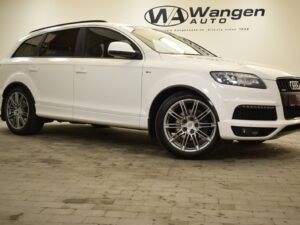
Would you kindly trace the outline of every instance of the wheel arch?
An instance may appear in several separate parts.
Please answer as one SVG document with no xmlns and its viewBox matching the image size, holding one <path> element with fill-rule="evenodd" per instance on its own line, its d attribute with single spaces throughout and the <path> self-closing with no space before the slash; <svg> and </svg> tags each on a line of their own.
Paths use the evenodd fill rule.
<svg viewBox="0 0 300 225">
<path fill-rule="evenodd" d="M 14 82 L 10 83 L 10 84 L 6 86 L 2 94 L 2 98 L 1 115 L 1 120 L 5 121 L 6 120 L 4 111 L 4 107 L 5 99 L 8 93 L 12 90 L 17 87 L 21 87 L 25 89 L 31 96 L 34 101 L 34 98 L 31 91 L 30 90 L 24 83 L 20 82 Z"/>
<path fill-rule="evenodd" d="M 162 90 L 154 99 L 151 104 L 148 117 L 148 127 L 149 133 L 152 138 L 156 138 L 155 123 L 156 116 L 159 108 L 165 99 L 174 94 L 181 91 L 185 91 L 189 92 L 198 96 L 205 102 L 210 105 L 216 116 L 217 121 L 219 121 L 219 117 L 217 111 L 212 102 L 204 93 L 197 89 L 191 86 L 185 85 L 173 85 Z"/>
</svg>

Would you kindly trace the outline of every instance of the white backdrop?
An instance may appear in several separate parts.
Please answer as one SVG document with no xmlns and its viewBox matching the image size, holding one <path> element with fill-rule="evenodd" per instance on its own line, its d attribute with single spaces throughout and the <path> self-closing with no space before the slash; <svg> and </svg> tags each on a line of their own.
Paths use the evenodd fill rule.
<svg viewBox="0 0 300 225">
<path fill-rule="evenodd" d="M 159 6 L 168 5 L 182 7 L 188 11 L 190 7 L 209 7 L 219 9 L 231 9 L 262 8 L 266 10 L 265 16 L 251 17 L 243 18 L 239 20 L 230 20 L 225 24 L 197 24 L 191 25 L 188 21 L 178 26 L 172 27 L 170 29 L 176 29 L 176 33 L 185 36 L 202 45 L 218 55 L 225 57 L 257 62 L 279 68 L 291 73 L 300 75 L 300 65 L 299 61 L 300 55 L 300 31 L 299 27 L 300 15 L 300 0 L 287 0 L 283 1 L 275 0 L 228 0 L 224 1 L 216 0 L 192 0 L 188 1 L 170 0 L 83 0 L 0 0 L 0 26 L 1 30 L 0 41 L 0 58 L 4 57 L 6 53 L 14 44 L 17 39 L 32 30 L 37 28 L 64 22 L 92 19 L 103 19 L 113 22 L 119 22 L 129 24 L 153 26 L 145 22 L 144 15 L 150 9 Z M 246 28 L 249 30 L 243 31 L 225 31 L 225 28 Z M 208 29 L 217 29 L 217 31 L 208 31 Z M 192 28 L 197 31 L 191 31 Z"/>
</svg>

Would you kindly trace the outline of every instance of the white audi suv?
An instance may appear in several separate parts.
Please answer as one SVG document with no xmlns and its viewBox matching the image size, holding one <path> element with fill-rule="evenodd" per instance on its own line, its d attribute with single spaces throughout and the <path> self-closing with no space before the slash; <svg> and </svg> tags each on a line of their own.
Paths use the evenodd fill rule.
<svg viewBox="0 0 300 225">
<path fill-rule="evenodd" d="M 95 126 L 113 126 L 148 130 L 151 136 L 157 138 L 164 147 L 178 156 L 188 158 L 203 157 L 218 147 L 221 140 L 256 143 L 277 137 L 290 131 L 300 129 L 300 78 L 277 70 L 221 58 L 195 43 L 183 37 L 167 32 L 150 28 L 108 23 L 104 21 L 83 21 L 53 26 L 33 31 L 21 39 L 13 50 L 0 63 L 1 116 L 13 134 L 26 135 L 38 133 L 46 122 L 60 121 L 86 123 Z"/>
</svg>

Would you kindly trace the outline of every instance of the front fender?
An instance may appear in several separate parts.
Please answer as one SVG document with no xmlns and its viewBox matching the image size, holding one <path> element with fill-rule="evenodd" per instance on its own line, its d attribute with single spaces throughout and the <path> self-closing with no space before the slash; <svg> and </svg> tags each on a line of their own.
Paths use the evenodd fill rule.
<svg viewBox="0 0 300 225">
<path fill-rule="evenodd" d="M 143 97 L 142 110 L 142 117 L 148 117 L 150 110 L 152 104 L 156 97 L 164 90 L 170 87 L 175 86 L 179 86 L 188 87 L 202 93 L 211 102 L 218 112 L 221 107 L 220 102 L 222 105 L 222 98 L 219 94 L 218 88 L 214 80 L 210 76 L 191 73 L 176 73 L 165 76 L 155 74 L 145 75 L 143 79 L 143 94 L 142 92 Z"/>
</svg>

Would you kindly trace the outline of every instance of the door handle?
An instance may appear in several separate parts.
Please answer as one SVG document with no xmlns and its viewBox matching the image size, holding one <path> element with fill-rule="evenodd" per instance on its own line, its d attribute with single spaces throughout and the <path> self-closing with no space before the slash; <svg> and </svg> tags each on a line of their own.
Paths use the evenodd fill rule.
<svg viewBox="0 0 300 225">
<path fill-rule="evenodd" d="M 29 72 L 38 72 L 38 67 L 29 67 Z"/>
<path fill-rule="evenodd" d="M 78 74 L 86 74 L 87 73 L 87 69 L 83 67 L 81 68 L 79 68 L 74 71 Z"/>
</svg>

